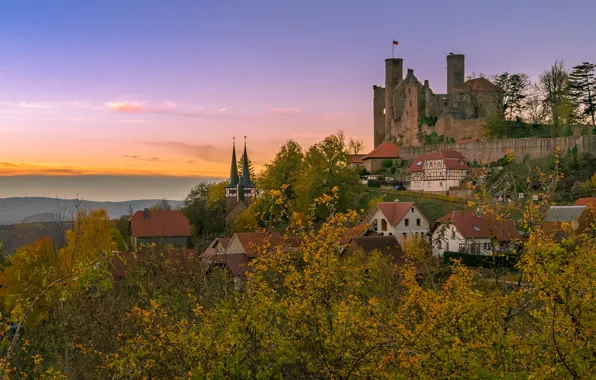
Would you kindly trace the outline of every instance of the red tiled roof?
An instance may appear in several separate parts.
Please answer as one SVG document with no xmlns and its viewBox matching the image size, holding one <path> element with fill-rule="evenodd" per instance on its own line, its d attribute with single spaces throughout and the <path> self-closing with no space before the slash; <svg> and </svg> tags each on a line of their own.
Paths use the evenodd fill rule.
<svg viewBox="0 0 596 380">
<path fill-rule="evenodd" d="M 457 210 L 444 216 L 437 220 L 437 223 L 449 223 L 453 224 L 459 233 L 466 239 L 481 238 L 489 238 L 494 237 L 499 241 L 509 241 L 523 238 L 517 230 L 511 222 L 504 220 L 497 220 L 496 216 L 491 215 L 490 218 L 481 213 L 479 217 L 475 211 L 471 210 Z M 489 220 L 490 222 L 491 231 L 489 233 Z"/>
<path fill-rule="evenodd" d="M 351 155 L 350 156 L 350 162 L 353 163 L 363 163 L 363 157 L 365 157 L 365 155 L 363 154 L 353 154 Z"/>
<path fill-rule="evenodd" d="M 364 160 L 374 158 L 399 158 L 399 147 L 389 141 L 382 144 L 362 158 Z"/>
<path fill-rule="evenodd" d="M 381 211 L 391 226 L 396 226 L 400 222 L 410 209 L 414 206 L 414 202 L 380 202 L 376 205 Z"/>
<path fill-rule="evenodd" d="M 283 244 L 284 242 L 282 236 L 277 232 L 268 233 L 250 232 L 242 232 L 234 234 L 238 240 L 239 240 L 245 251 L 249 257 L 255 257 L 258 252 L 259 248 L 264 247 L 275 247 Z"/>
<path fill-rule="evenodd" d="M 187 237 L 191 236 L 189 219 L 181 212 L 176 210 L 149 210 L 149 217 L 145 220 L 145 211 L 138 211 L 129 219 L 131 228 L 131 233 L 133 237 Z"/>
<path fill-rule="evenodd" d="M 574 204 L 576 206 L 587 206 L 592 208 L 596 208 L 596 197 L 592 197 L 592 198 L 578 198 Z"/>
<path fill-rule="evenodd" d="M 457 151 L 453 150 L 440 150 L 432 153 L 425 154 L 416 158 L 410 166 L 410 171 L 422 171 L 426 160 L 437 160 L 442 159 L 445 164 L 445 167 L 449 169 L 467 169 L 467 165 L 465 157 Z"/>
<path fill-rule="evenodd" d="M 467 81 L 459 85 L 454 86 L 453 89 L 455 91 L 461 91 L 465 92 L 469 91 L 484 92 L 505 92 L 502 88 L 492 83 L 488 80 L 484 78 L 476 78 Z"/>
</svg>

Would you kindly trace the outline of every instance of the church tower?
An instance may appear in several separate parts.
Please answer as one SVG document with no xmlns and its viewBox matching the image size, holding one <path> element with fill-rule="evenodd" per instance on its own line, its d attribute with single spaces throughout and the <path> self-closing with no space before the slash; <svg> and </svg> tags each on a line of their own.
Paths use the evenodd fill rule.
<svg viewBox="0 0 596 380">
<path fill-rule="evenodd" d="M 226 200 L 225 204 L 226 212 L 228 214 L 237 202 L 237 189 L 239 182 L 239 177 L 237 167 L 237 162 L 235 148 L 235 138 L 233 138 L 233 146 L 231 163 L 230 176 L 230 181 L 225 189 Z"/>
<path fill-rule="evenodd" d="M 225 187 L 226 200 L 225 204 L 227 219 L 233 220 L 236 214 L 240 212 L 253 202 L 256 193 L 256 189 L 251 179 L 250 174 L 245 135 L 244 150 L 242 157 L 243 158 L 242 171 L 242 177 L 239 176 L 238 171 L 235 147 L 235 138 L 233 145 L 231 166 L 230 173 L 230 183 Z M 234 215 L 228 215 L 235 209 Z"/>
</svg>

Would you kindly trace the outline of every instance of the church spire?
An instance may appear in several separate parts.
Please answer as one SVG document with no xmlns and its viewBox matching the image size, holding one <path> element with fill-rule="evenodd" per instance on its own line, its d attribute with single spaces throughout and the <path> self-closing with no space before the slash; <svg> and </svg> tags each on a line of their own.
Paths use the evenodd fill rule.
<svg viewBox="0 0 596 380">
<path fill-rule="evenodd" d="M 230 181 L 227 187 L 230 188 L 236 188 L 238 184 L 239 180 L 237 165 L 237 162 L 235 148 L 235 136 L 233 139 L 233 146 L 232 157 L 230 175 Z"/>
<path fill-rule="evenodd" d="M 242 178 L 242 183 L 245 188 L 253 188 L 255 187 L 252 182 L 250 178 L 250 174 L 248 162 L 248 158 L 246 144 L 246 136 L 244 136 L 244 150 L 243 157 Z"/>
</svg>

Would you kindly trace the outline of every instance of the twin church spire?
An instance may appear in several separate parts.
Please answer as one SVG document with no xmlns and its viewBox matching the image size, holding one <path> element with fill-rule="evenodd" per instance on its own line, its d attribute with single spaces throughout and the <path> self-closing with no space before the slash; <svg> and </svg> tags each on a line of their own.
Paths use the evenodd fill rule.
<svg viewBox="0 0 596 380">
<path fill-rule="evenodd" d="M 230 180 L 229 184 L 226 188 L 235 188 L 239 187 L 244 188 L 254 188 L 254 185 L 251 180 L 250 176 L 250 172 L 248 163 L 248 159 L 246 143 L 246 135 L 245 137 L 244 146 L 244 150 L 242 158 L 242 177 L 238 176 L 238 171 L 236 155 L 235 144 L 235 136 L 233 139 L 233 146 L 231 166 L 230 173 Z"/>
</svg>

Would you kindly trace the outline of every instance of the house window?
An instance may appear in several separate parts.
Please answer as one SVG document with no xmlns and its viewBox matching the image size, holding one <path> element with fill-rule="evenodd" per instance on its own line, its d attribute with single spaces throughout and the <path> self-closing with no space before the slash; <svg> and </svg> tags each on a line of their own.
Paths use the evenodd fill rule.
<svg viewBox="0 0 596 380">
<path fill-rule="evenodd" d="M 405 226 L 409 226 L 409 220 L 407 217 L 405 220 Z"/>
<path fill-rule="evenodd" d="M 456 235 L 455 228 L 452 228 L 451 233 L 451 239 L 456 239 Z"/>
<path fill-rule="evenodd" d="M 443 187 L 443 186 L 442 182 L 439 182 L 439 187 Z"/>
<path fill-rule="evenodd" d="M 442 242 L 440 239 L 438 242 L 438 248 L 441 249 L 442 247 Z"/>
<path fill-rule="evenodd" d="M 416 225 L 419 226 L 421 225 L 421 221 L 418 217 L 418 219 L 416 219 Z"/>
<path fill-rule="evenodd" d="M 412 214 L 414 212 L 414 208 L 412 206 L 411 210 Z"/>
<path fill-rule="evenodd" d="M 387 221 L 384 219 L 382 219 L 381 222 L 381 231 L 387 231 Z"/>
<path fill-rule="evenodd" d="M 388 233 L 389 236 L 393 236 L 393 233 Z"/>
</svg>

